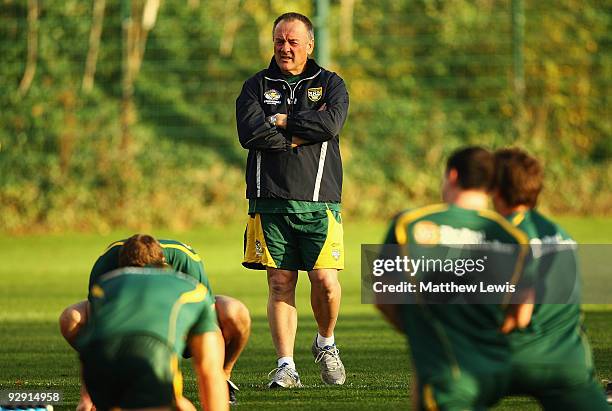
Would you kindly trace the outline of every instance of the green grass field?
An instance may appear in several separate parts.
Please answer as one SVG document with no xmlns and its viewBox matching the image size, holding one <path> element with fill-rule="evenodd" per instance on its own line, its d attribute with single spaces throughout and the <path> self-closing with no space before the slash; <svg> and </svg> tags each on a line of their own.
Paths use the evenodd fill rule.
<svg viewBox="0 0 612 411">
<path fill-rule="evenodd" d="M 266 388 L 267 374 L 275 365 L 275 357 L 265 315 L 267 290 L 264 273 L 246 270 L 241 267 L 243 225 L 233 224 L 225 228 L 204 229 L 181 233 L 152 231 L 159 238 L 173 238 L 189 243 L 202 255 L 215 292 L 236 297 L 247 303 L 253 318 L 252 340 L 235 368 L 233 379 L 241 388 L 239 399 L 241 410 L 285 409 L 289 406 L 293 410 L 376 410 L 409 409 L 409 387 L 412 374 L 403 337 L 393 332 L 371 306 L 360 304 L 359 248 L 361 243 L 375 243 L 381 240 L 385 225 L 350 221 L 346 223 L 347 268 L 341 275 L 343 298 L 336 336 L 347 371 L 347 383 L 341 387 L 326 387 L 321 382 L 310 352 L 310 346 L 316 330 L 308 299 L 309 286 L 307 278 L 301 274 L 297 300 L 300 317 L 295 356 L 305 389 L 286 391 L 271 391 Z M 45 388 L 62 390 L 65 402 L 55 409 L 74 409 L 78 399 L 79 379 L 77 356 L 63 340 L 58 330 L 57 317 L 64 307 L 85 297 L 89 271 L 93 262 L 109 242 L 132 234 L 127 232 L 116 232 L 104 236 L 77 234 L 12 237 L 0 237 L 3 264 L 0 268 L 0 389 L 24 389 Z M 612 376 L 612 307 L 587 306 L 586 324 L 593 348 L 598 377 Z M 612 243 L 612 219 L 565 218 L 558 221 L 581 243 Z M 510 398 L 501 403 L 495 410 L 525 410 L 538 409 L 536 402 L 521 398 Z M 196 400 L 195 380 L 187 361 L 183 365 L 186 397 Z"/>
</svg>

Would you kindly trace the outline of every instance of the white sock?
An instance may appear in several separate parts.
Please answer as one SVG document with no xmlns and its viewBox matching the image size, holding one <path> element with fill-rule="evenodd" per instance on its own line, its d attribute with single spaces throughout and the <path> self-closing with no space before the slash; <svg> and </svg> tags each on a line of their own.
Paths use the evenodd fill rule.
<svg viewBox="0 0 612 411">
<path fill-rule="evenodd" d="M 322 336 L 320 333 L 317 333 L 317 345 L 320 349 L 321 348 L 334 345 L 335 342 L 334 335 L 327 337 Z"/>
<path fill-rule="evenodd" d="M 284 364 L 285 364 L 290 368 L 294 370 L 296 369 L 295 363 L 293 357 L 282 357 L 277 360 L 277 366 L 280 367 Z"/>
</svg>

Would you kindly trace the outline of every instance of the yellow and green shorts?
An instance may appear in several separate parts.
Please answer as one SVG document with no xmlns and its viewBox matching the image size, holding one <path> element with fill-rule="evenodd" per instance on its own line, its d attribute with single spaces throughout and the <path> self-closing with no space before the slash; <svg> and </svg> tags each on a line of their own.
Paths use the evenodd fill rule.
<svg viewBox="0 0 612 411">
<path fill-rule="evenodd" d="M 98 410 L 109 410 L 117 407 L 127 409 L 172 406 L 177 398 L 182 396 L 183 383 L 176 355 L 166 343 L 155 337 L 148 335 L 128 335 L 92 342 L 79 353 L 83 367 L 83 378 L 93 402 Z"/>
<path fill-rule="evenodd" d="M 344 269 L 344 250 L 342 221 L 340 212 L 327 209 L 321 211 L 285 214 L 267 213 L 262 214 L 256 213 L 249 215 L 244 238 L 244 256 L 243 265 L 248 268 L 255 269 L 264 269 L 268 267 L 296 271 L 300 270 L 309 271 L 316 269 L 334 268 L 340 270 Z"/>
</svg>

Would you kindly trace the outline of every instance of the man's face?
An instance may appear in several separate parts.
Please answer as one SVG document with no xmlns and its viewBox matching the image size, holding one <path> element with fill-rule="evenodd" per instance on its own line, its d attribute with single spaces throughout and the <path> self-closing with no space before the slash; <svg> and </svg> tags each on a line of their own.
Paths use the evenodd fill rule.
<svg viewBox="0 0 612 411">
<path fill-rule="evenodd" d="M 280 69 L 283 74 L 288 74 L 297 75 L 302 73 L 306 64 L 308 55 L 314 50 L 314 40 L 310 39 L 308 31 L 305 24 L 298 20 L 279 22 L 275 28 L 273 37 L 274 45 L 274 52 L 275 60 Z"/>
</svg>

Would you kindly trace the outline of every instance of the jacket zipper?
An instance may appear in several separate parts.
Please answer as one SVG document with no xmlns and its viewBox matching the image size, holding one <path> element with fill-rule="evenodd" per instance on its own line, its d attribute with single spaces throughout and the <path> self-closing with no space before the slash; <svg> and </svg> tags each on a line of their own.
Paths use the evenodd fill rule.
<svg viewBox="0 0 612 411">
<path fill-rule="evenodd" d="M 287 85 L 290 91 L 290 96 L 287 102 L 287 115 L 291 114 L 293 106 L 298 101 L 295 97 L 295 92 L 300 84 L 300 83 L 304 81 L 313 79 L 318 76 L 322 72 L 320 70 L 312 76 L 307 78 L 301 79 L 296 83 L 293 89 L 290 84 L 284 79 L 276 79 L 270 78 L 266 76 L 264 78 L 270 81 L 278 81 L 282 82 Z"/>
</svg>

